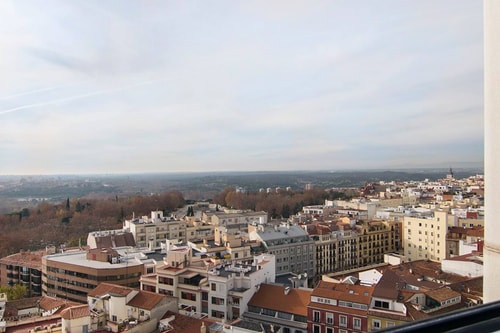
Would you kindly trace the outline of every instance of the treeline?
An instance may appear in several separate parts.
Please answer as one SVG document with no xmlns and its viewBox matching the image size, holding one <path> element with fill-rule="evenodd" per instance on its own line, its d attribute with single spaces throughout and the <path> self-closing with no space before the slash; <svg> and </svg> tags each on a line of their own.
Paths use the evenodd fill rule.
<svg viewBox="0 0 500 333">
<path fill-rule="evenodd" d="M 33 208 L 25 208 L 19 211 L 4 215 L 0 215 L 0 257 L 24 250 L 36 250 L 41 249 L 48 245 L 58 246 L 64 244 L 69 247 L 81 245 L 85 245 L 88 233 L 92 231 L 121 229 L 123 220 L 132 218 L 133 214 L 137 217 L 144 215 L 150 215 L 150 211 L 161 210 L 168 214 L 185 205 L 186 201 L 181 192 L 172 191 L 156 195 L 147 196 L 121 197 L 117 196 L 105 199 L 69 198 L 58 204 L 48 203 L 43 203 Z M 213 201 L 223 206 L 238 209 L 249 209 L 268 212 L 270 218 L 287 218 L 302 210 L 303 206 L 310 205 L 323 204 L 325 199 L 348 199 L 358 194 L 355 190 L 337 191 L 326 191 L 322 189 L 315 189 L 304 191 L 282 191 L 269 193 L 255 192 L 240 193 L 229 186 L 214 196 Z"/>
<path fill-rule="evenodd" d="M 277 192 L 275 191 L 270 193 L 262 192 L 237 192 L 234 188 L 228 187 L 214 197 L 214 202 L 226 207 L 237 209 L 251 209 L 257 211 L 264 211 L 268 212 L 270 218 L 287 218 L 301 211 L 304 206 L 324 204 L 325 199 L 331 200 L 350 199 L 358 194 L 356 190 L 334 191 L 326 191 L 323 189 L 314 189 L 302 191 L 288 191 L 282 190 Z"/>
<path fill-rule="evenodd" d="M 27 250 L 37 250 L 49 245 L 57 245 L 76 246 L 86 243 L 87 236 L 90 231 L 120 229 L 124 219 L 130 219 L 134 213 L 136 216 L 149 215 L 152 210 L 162 210 L 167 213 L 185 205 L 184 196 L 179 192 L 175 191 L 156 195 L 146 196 L 136 196 L 128 198 L 121 198 L 117 196 L 107 199 L 68 199 L 58 204 L 48 203 L 43 203 L 33 208 L 25 208 L 20 211 L 0 216 L 0 257 L 18 252 L 22 249 Z"/>
</svg>

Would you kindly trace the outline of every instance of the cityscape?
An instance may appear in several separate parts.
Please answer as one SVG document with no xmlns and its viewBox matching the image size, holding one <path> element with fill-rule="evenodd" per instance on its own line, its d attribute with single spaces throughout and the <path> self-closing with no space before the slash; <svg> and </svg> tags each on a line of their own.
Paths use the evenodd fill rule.
<svg viewBox="0 0 500 333">
<path fill-rule="evenodd" d="M 500 250 L 498 218 L 500 214 L 500 138 L 497 133 L 500 120 L 500 2 L 495 0 L 387 1 L 378 2 L 305 0 L 184 2 L 87 1 L 83 2 L 7 0 L 0 3 L 0 197 L 0 333 L 321 333 L 500 332 Z"/>
<path fill-rule="evenodd" d="M 484 191 L 485 183 L 483 174 L 472 174 L 465 178 L 457 178 L 451 167 L 438 179 L 367 182 L 360 187 L 319 189 L 314 183 L 305 183 L 302 189 L 287 187 L 268 187 L 250 191 L 242 186 L 226 187 L 212 198 L 202 201 L 173 196 L 149 194 L 131 214 L 120 214 L 110 229 L 103 229 L 104 223 L 73 241 L 56 244 L 45 234 L 46 241 L 4 256 L 0 260 L 2 327 L 5 332 L 98 332 L 102 331 L 161 332 L 367 332 L 394 327 L 483 304 Z M 99 199 L 69 198 L 58 203 L 43 202 L 14 216 L 12 221 L 31 226 L 40 216 L 48 229 L 51 218 L 62 226 L 83 223 L 85 213 L 90 211 L 94 219 L 104 219 L 104 212 L 118 212 L 107 206 L 96 207 L 98 201 L 121 204 L 121 211 L 129 211 L 128 204 L 138 200 L 138 195 L 128 201 L 119 196 Z M 152 198 L 159 207 L 139 215 L 141 207 L 152 207 L 147 200 Z M 53 218 L 46 214 L 47 206 L 55 212 Z"/>
</svg>

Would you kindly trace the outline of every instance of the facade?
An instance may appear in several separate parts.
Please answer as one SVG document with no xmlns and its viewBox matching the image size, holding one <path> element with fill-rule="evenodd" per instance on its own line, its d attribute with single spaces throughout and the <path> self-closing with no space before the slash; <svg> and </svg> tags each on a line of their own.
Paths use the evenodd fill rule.
<svg viewBox="0 0 500 333">
<path fill-rule="evenodd" d="M 384 262 L 384 254 L 396 252 L 400 249 L 400 229 L 401 223 L 396 221 L 379 221 L 375 220 L 356 224 L 351 224 L 347 223 L 340 225 L 311 224 L 305 226 L 316 245 L 316 274 L 318 275 L 347 270 L 365 266 Z M 336 227 L 336 231 L 331 230 Z"/>
<path fill-rule="evenodd" d="M 159 250 L 169 242 L 167 241 L 184 242 L 187 240 L 187 222 L 178 220 L 171 218 L 164 217 L 162 211 L 151 211 L 151 217 L 145 216 L 138 218 L 134 218 L 131 220 L 124 220 L 123 229 L 132 233 L 138 247 L 147 248 L 151 250 Z"/>
<path fill-rule="evenodd" d="M 138 253 L 128 253 L 131 249 L 126 248 L 122 249 L 93 249 L 86 251 L 78 251 L 61 253 L 44 256 L 42 260 L 42 290 L 44 295 L 54 296 L 82 303 L 87 302 L 87 293 L 97 287 L 99 283 L 106 282 L 133 287 L 139 287 L 139 282 L 140 276 L 146 272 L 148 266 L 155 265 L 153 261 L 143 257 Z"/>
<path fill-rule="evenodd" d="M 358 260 L 359 267 L 361 267 L 372 264 L 376 264 L 384 262 L 384 254 L 398 252 L 401 247 L 401 227 L 400 229 L 401 223 L 397 221 L 374 221 L 363 222 L 358 228 L 359 239 L 358 242 Z"/>
<path fill-rule="evenodd" d="M 408 261 L 423 260 L 430 260 L 439 262 L 447 257 L 447 248 L 446 239 L 448 224 L 448 215 L 446 211 L 435 210 L 430 216 L 405 216 L 403 220 L 403 235 L 404 255 Z"/>
<path fill-rule="evenodd" d="M 284 275 L 289 273 L 300 274 L 305 274 L 312 278 L 315 273 L 315 255 L 316 253 L 314 240 L 310 238 L 306 231 L 296 224 L 284 223 L 278 226 L 249 225 L 248 228 L 249 239 L 260 242 L 267 253 L 272 254 L 276 256 L 276 275 Z"/>
<path fill-rule="evenodd" d="M 369 308 L 374 287 L 370 286 L 355 285 L 322 281 L 313 289 L 307 310 L 308 314 L 308 332 L 317 333 L 331 333 L 364 332 L 368 331 L 368 318 L 367 313 Z"/>
<path fill-rule="evenodd" d="M 42 292 L 42 257 L 48 252 L 46 251 L 27 252 L 23 251 L 0 259 L 0 285 L 12 286 L 18 284 L 27 287 L 27 292 L 26 297 L 32 297 L 41 296 Z"/>
<path fill-rule="evenodd" d="M 254 322 L 281 327 L 281 333 L 307 333 L 307 306 L 309 302 L 312 291 L 312 289 L 300 288 L 291 288 L 276 284 L 261 284 L 256 292 L 250 300 L 248 304 L 248 311 L 243 314 L 243 318 Z"/>
<path fill-rule="evenodd" d="M 333 272 L 347 270 L 358 267 L 358 248 L 359 236 L 356 230 L 354 229 L 332 231 L 330 226 L 322 225 L 308 225 L 306 227 L 310 235 L 315 242 L 315 247 L 316 275 L 319 275 Z"/>
</svg>

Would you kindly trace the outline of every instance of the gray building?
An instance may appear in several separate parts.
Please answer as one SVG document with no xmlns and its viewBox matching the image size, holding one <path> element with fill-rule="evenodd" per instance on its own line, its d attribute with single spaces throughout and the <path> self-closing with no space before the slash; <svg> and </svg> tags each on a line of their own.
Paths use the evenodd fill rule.
<svg viewBox="0 0 500 333">
<path fill-rule="evenodd" d="M 296 224 L 283 223 L 279 225 L 272 226 L 268 225 L 249 225 L 248 232 L 250 240 L 259 241 L 267 252 L 276 256 L 276 275 L 282 275 L 290 273 L 299 274 L 307 273 L 307 276 L 312 278 L 315 273 L 315 243 L 309 236 L 306 231 Z"/>
</svg>

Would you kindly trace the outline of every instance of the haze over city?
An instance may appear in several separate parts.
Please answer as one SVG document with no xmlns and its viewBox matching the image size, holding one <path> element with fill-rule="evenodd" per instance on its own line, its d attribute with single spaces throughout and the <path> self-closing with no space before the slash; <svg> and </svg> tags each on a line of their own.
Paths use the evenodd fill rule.
<svg viewBox="0 0 500 333">
<path fill-rule="evenodd" d="M 482 1 L 258 1 L 176 2 L 94 1 L 76 2 L 54 1 L 1 1 L 0 8 L 0 174 L 111 173 L 241 170 L 271 170 L 483 166 L 483 60 Z"/>
</svg>

